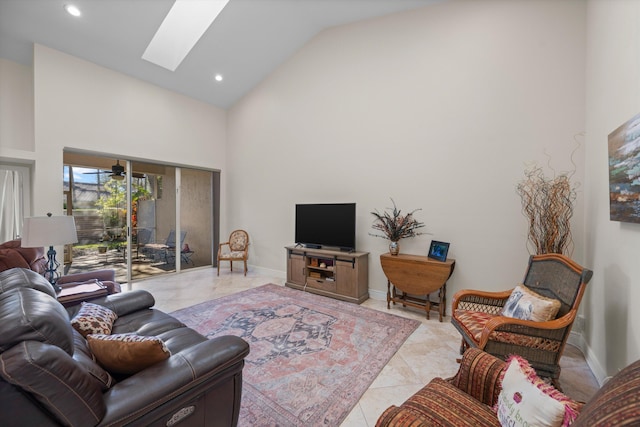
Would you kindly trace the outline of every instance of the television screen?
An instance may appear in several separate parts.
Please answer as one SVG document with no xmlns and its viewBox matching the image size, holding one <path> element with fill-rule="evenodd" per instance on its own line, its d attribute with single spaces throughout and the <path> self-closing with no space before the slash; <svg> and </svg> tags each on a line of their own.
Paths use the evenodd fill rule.
<svg viewBox="0 0 640 427">
<path fill-rule="evenodd" d="M 338 204 L 296 204 L 295 231 L 295 240 L 297 244 L 302 244 L 308 247 L 318 248 L 323 246 L 339 248 L 345 250 L 355 250 L 356 212 L 356 203 L 342 203 Z"/>
</svg>

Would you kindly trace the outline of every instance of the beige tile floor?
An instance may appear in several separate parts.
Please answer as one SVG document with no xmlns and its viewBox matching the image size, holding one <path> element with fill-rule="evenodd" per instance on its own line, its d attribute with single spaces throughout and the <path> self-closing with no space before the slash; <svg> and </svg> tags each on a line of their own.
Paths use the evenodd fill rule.
<svg viewBox="0 0 640 427">
<path fill-rule="evenodd" d="M 367 307 L 418 320 L 423 322 L 402 346 L 368 389 L 343 423 L 342 427 L 373 427 L 378 417 L 388 406 L 401 403 L 435 377 L 448 378 L 456 373 L 458 366 L 460 336 L 447 317 L 441 324 L 437 319 L 437 315 L 432 315 L 430 320 L 426 320 L 424 314 L 414 309 L 397 307 L 387 310 L 385 301 L 370 299 L 361 304 Z M 205 301 L 269 283 L 284 285 L 284 279 L 248 272 L 246 277 L 240 272 L 231 273 L 228 269 L 222 269 L 218 278 L 215 268 L 199 268 L 176 275 L 171 274 L 132 283 L 131 289 L 146 289 L 154 295 L 157 308 L 169 312 Z M 564 392 L 576 400 L 585 401 L 597 390 L 597 381 L 589 369 L 581 352 L 573 346 L 567 346 L 561 364 L 563 369 L 560 380 Z"/>
</svg>

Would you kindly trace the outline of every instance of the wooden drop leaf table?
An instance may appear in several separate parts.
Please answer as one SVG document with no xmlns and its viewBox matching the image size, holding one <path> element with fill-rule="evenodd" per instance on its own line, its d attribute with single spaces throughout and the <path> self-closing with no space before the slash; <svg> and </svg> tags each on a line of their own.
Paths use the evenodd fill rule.
<svg viewBox="0 0 640 427">
<path fill-rule="evenodd" d="M 435 260 L 425 256 L 405 254 L 392 255 L 384 252 L 380 257 L 382 268 L 388 280 L 387 289 L 387 305 L 390 310 L 390 303 L 401 303 L 405 306 L 425 309 L 427 319 L 429 319 L 432 307 L 438 309 L 440 323 L 446 314 L 446 282 L 453 272 L 455 265 L 455 259 L 448 259 L 444 262 Z M 430 294 L 438 291 L 438 301 L 430 301 Z"/>
</svg>

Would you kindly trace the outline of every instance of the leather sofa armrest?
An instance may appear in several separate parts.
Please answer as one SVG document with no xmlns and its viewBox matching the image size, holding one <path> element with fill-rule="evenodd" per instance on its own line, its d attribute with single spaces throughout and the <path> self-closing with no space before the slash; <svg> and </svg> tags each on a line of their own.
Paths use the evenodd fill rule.
<svg viewBox="0 0 640 427">
<path fill-rule="evenodd" d="M 110 309 L 116 313 L 120 317 L 136 311 L 150 308 L 155 305 L 155 300 L 150 292 L 143 290 L 135 290 L 131 291 L 113 294 L 98 298 L 92 299 L 89 302 L 93 304 L 101 305 Z M 82 305 L 78 304 L 66 308 L 70 318 L 73 318 Z"/>
<path fill-rule="evenodd" d="M 107 288 L 108 293 L 112 294 L 121 292 L 121 287 L 119 283 L 115 281 L 115 270 L 111 269 L 103 269 L 81 273 L 77 273 L 64 276 L 58 279 L 56 283 L 64 287 L 65 285 L 81 283 L 89 281 L 98 280 L 104 284 Z"/>
<path fill-rule="evenodd" d="M 112 269 L 104 269 L 100 270 L 96 270 L 83 273 L 78 273 L 66 275 L 59 278 L 56 283 L 60 285 L 67 283 L 76 282 L 82 282 L 87 281 L 93 279 L 97 279 L 101 281 L 115 281 L 115 271 Z"/>
<path fill-rule="evenodd" d="M 173 355 L 169 358 L 119 382 L 104 394 L 107 413 L 99 425 L 121 425 L 129 423 L 177 399 L 190 395 L 193 389 L 206 390 L 208 382 L 212 385 L 242 370 L 244 359 L 249 354 L 249 345 L 239 337 L 231 336 L 223 336 L 202 342 Z"/>
<path fill-rule="evenodd" d="M 461 361 L 459 370 L 456 375 L 448 380 L 452 385 L 481 402 L 492 407 L 496 402 L 502 387 L 502 381 L 506 367 L 506 363 L 502 360 L 477 348 L 470 348 L 464 354 Z"/>
</svg>

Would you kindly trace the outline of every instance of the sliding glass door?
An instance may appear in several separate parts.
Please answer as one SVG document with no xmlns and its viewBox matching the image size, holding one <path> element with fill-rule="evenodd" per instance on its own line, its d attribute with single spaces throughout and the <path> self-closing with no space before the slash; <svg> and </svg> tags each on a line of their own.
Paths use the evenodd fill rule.
<svg viewBox="0 0 640 427">
<path fill-rule="evenodd" d="M 187 269 L 204 265 L 211 265 L 212 257 L 212 250 L 213 220 L 212 222 L 213 172 L 200 170 L 181 168 L 180 173 L 180 195 L 179 199 L 180 213 L 180 229 L 185 238 L 180 255 L 180 269 Z"/>
<path fill-rule="evenodd" d="M 214 181 L 215 172 L 140 161 L 130 161 L 76 153 L 65 153 L 65 183 L 67 211 L 75 216 L 80 242 L 74 246 L 73 256 L 69 271 L 76 272 L 99 268 L 113 268 L 116 272 L 117 280 L 122 283 L 191 268 L 212 265 L 212 243 L 218 238 L 214 236 L 218 222 L 214 221 L 212 205 L 215 196 L 220 190 L 213 187 L 219 184 L 219 179 Z"/>
<path fill-rule="evenodd" d="M 176 167 L 133 161 L 130 166 L 133 171 L 131 178 L 131 243 L 132 247 L 131 256 L 131 273 L 134 280 L 176 271 L 176 264 L 173 256 L 176 245 L 176 218 L 175 181 Z M 143 179 L 145 186 L 140 185 Z"/>
</svg>

